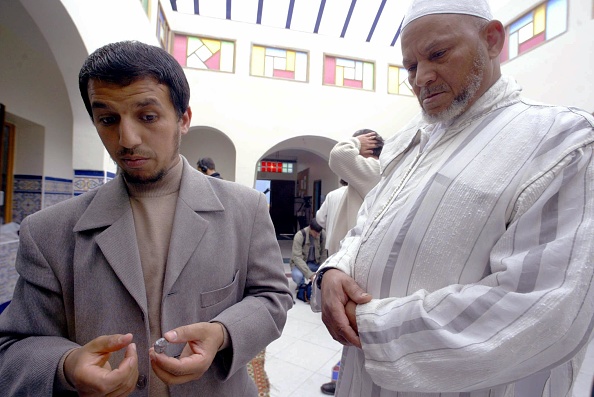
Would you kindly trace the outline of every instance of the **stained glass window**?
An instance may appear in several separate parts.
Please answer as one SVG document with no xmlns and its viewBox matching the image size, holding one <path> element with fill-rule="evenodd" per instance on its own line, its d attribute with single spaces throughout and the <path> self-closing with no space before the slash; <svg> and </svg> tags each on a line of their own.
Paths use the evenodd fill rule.
<svg viewBox="0 0 594 397">
<path fill-rule="evenodd" d="M 149 0 L 140 0 L 140 2 L 144 10 L 148 17 L 149 14 L 150 16 L 149 7 L 150 7 Z"/>
<path fill-rule="evenodd" d="M 372 91 L 374 90 L 374 63 L 370 62 L 336 57 L 325 55 L 324 60 L 324 69 L 323 84 L 330 85 L 355 88 Z"/>
<path fill-rule="evenodd" d="M 252 47 L 251 66 L 251 75 L 258 76 L 285 79 L 300 81 L 307 81 L 308 77 L 308 54 L 304 52 L 299 51 L 253 45 Z"/>
<path fill-rule="evenodd" d="M 258 163 L 257 172 L 284 173 L 293 173 L 294 168 L 294 164 L 290 162 L 274 161 L 270 161 L 264 160 Z"/>
<path fill-rule="evenodd" d="M 175 34 L 173 49 L 173 54 L 176 59 L 183 66 L 192 68 L 212 70 L 234 73 L 235 42 L 231 41 L 201 37 L 183 35 Z"/>
<path fill-rule="evenodd" d="M 553 38 L 567 31 L 567 17 L 568 13 L 567 0 L 549 0 L 535 8 L 506 27 L 506 40 L 500 56 L 502 62 L 512 59 L 544 42 Z"/>
<path fill-rule="evenodd" d="M 159 42 L 164 49 L 168 50 L 169 46 L 169 42 L 170 30 L 162 9 L 160 3 L 158 8 L 157 25 L 157 37 L 159 40 Z"/>
<path fill-rule="evenodd" d="M 413 96 L 414 94 L 412 90 L 408 81 L 408 73 L 406 69 L 398 66 L 388 65 L 388 94 L 397 94 L 402 95 Z"/>
</svg>

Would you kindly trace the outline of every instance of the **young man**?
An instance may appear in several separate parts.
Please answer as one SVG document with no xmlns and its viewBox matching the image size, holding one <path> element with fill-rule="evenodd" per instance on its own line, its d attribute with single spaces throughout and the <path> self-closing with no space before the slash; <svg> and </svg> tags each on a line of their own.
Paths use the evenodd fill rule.
<svg viewBox="0 0 594 397">
<path fill-rule="evenodd" d="M 321 264 L 327 259 L 326 238 L 326 233 L 316 220 L 312 219 L 310 225 L 298 231 L 294 236 L 292 247 L 292 255 L 290 263 L 292 278 L 298 286 L 311 281 Z"/>
<path fill-rule="evenodd" d="M 382 179 L 364 201 L 357 224 L 334 256 L 318 272 L 313 295 L 314 305 L 321 299 L 323 319 L 333 337 L 345 345 L 337 389 L 337 396 L 477 396 L 569 396 L 591 335 L 594 309 L 594 234 L 594 117 L 578 109 L 537 104 L 521 97 L 519 84 L 500 73 L 499 56 L 506 36 L 502 24 L 492 18 L 487 0 L 413 0 L 402 26 L 403 63 L 423 113 L 385 144 L 381 158 Z"/>
<path fill-rule="evenodd" d="M 214 162 L 212 158 L 206 157 L 205 158 L 201 158 L 197 163 L 197 167 L 199 171 L 200 171 L 204 174 L 215 178 L 222 179 L 222 176 L 216 171 L 216 167 Z"/>
<path fill-rule="evenodd" d="M 6 395 L 126 395 L 151 396 L 240 395 L 258 396 L 244 365 L 280 334 L 293 300 L 280 264 L 282 259 L 264 195 L 246 187 L 202 175 L 179 154 L 180 138 L 190 128 L 189 87 L 181 66 L 163 49 L 136 42 L 122 42 L 104 46 L 89 56 L 80 71 L 79 82 L 82 98 L 105 147 L 121 170 L 121 175 L 102 187 L 29 216 L 23 221 L 16 267 L 20 275 L 11 304 L 0 317 L 0 387 Z M 153 343 L 163 336 L 170 343 L 166 353 L 155 353 Z"/>
</svg>

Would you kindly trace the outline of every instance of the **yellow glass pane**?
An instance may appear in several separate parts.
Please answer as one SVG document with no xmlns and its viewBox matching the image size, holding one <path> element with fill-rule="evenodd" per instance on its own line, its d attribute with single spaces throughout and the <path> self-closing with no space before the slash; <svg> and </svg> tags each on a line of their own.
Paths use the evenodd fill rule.
<svg viewBox="0 0 594 397">
<path fill-rule="evenodd" d="M 202 39 L 202 41 L 207 48 L 213 53 L 215 53 L 219 51 L 221 47 L 221 42 L 217 40 L 206 39 Z"/>
<path fill-rule="evenodd" d="M 534 35 L 536 35 L 544 31 L 546 27 L 546 3 L 541 5 L 534 10 Z"/>
<path fill-rule="evenodd" d="M 295 71 L 295 63 L 296 55 L 295 51 L 287 51 L 286 54 L 286 70 L 289 71 Z"/>
<path fill-rule="evenodd" d="M 344 84 L 344 67 L 340 66 L 336 66 L 336 70 L 335 83 L 336 86 L 343 86 Z"/>
<path fill-rule="evenodd" d="M 398 94 L 399 71 L 397 67 L 389 66 L 388 73 L 388 92 L 391 94 Z"/>
<path fill-rule="evenodd" d="M 251 69 L 251 74 L 258 76 L 264 76 L 265 64 L 265 48 L 260 46 L 252 46 Z"/>
</svg>

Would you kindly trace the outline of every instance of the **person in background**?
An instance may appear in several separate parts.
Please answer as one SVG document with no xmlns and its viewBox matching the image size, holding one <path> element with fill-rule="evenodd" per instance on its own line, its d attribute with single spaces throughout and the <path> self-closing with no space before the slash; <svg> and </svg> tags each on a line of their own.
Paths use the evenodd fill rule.
<svg viewBox="0 0 594 397">
<path fill-rule="evenodd" d="M 340 250 L 328 259 L 317 273 L 312 295 L 312 309 L 322 309 L 322 318 L 333 338 L 345 345 L 336 396 L 414 397 L 444 395 L 452 397 L 569 396 L 592 334 L 594 318 L 594 117 L 580 109 L 536 103 L 520 96 L 521 88 L 513 78 L 500 74 L 500 55 L 506 36 L 502 23 L 493 19 L 487 0 L 413 0 L 402 25 L 401 41 L 404 67 L 408 72 L 408 80 L 422 108 L 422 113 L 386 142 L 380 159 L 382 179 L 363 202 L 356 225 L 342 242 Z"/>
<path fill-rule="evenodd" d="M 348 183 L 340 178 L 341 187 L 328 192 L 322 204 L 316 213 L 315 219 L 320 226 L 324 228 L 328 239 L 333 233 L 333 226 L 335 222 L 335 215 L 343 197 L 346 192 Z"/>
<path fill-rule="evenodd" d="M 25 218 L 21 225 L 16 267 L 20 275 L 10 304 L 0 317 L 0 390 L 7 396 L 93 395 L 144 396 L 258 396 L 258 391 L 245 365 L 281 333 L 293 298 L 281 266 L 282 258 L 264 195 L 250 188 L 214 178 L 208 178 L 193 168 L 179 153 L 180 137 L 188 132 L 192 114 L 189 105 L 189 86 L 180 64 L 162 48 L 137 42 L 117 42 L 98 49 L 85 60 L 78 77 L 82 98 L 105 148 L 121 170 L 118 176 L 99 188 L 47 208 Z M 163 336 L 169 345 L 164 352 L 157 353 L 152 345 Z"/>
<path fill-rule="evenodd" d="M 298 287 L 303 284 L 310 283 L 319 267 L 327 258 L 326 239 L 326 233 L 316 220 L 312 218 L 310 225 L 300 230 L 294 235 L 292 247 L 292 255 L 290 263 L 292 278 Z"/>
<path fill-rule="evenodd" d="M 201 158 L 197 163 L 197 169 L 207 176 L 210 176 L 214 178 L 223 179 L 221 175 L 216 171 L 216 167 L 214 162 L 211 157 L 210 159 L 209 157 L 204 157 L 206 158 Z"/>
<path fill-rule="evenodd" d="M 346 235 L 349 229 L 355 225 L 357 214 L 365 196 L 380 181 L 380 165 L 378 160 L 382 150 L 384 142 L 381 136 L 375 131 L 368 129 L 362 129 L 355 132 L 350 139 L 337 143 L 331 152 L 329 164 L 334 173 L 339 176 L 348 185 L 338 205 L 328 206 L 327 215 L 330 228 L 327 234 L 328 238 L 328 252 L 331 256 L 338 250 L 340 242 Z M 333 367 L 331 381 L 321 385 L 321 392 L 330 396 L 335 394 L 337 376 L 340 369 L 340 361 Z M 318 211 L 316 218 L 324 216 Z"/>
</svg>

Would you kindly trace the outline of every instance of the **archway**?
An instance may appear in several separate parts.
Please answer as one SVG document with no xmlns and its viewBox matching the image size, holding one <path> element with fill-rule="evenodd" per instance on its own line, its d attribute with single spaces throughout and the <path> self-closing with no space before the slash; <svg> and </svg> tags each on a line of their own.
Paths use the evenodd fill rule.
<svg viewBox="0 0 594 397">
<path fill-rule="evenodd" d="M 205 126 L 190 127 L 189 133 L 182 137 L 182 142 L 180 148 L 180 153 L 195 167 L 199 159 L 205 157 L 211 157 L 215 163 L 217 170 L 225 180 L 235 181 L 236 157 L 236 150 L 233 143 L 226 134 L 217 129 Z"/>
<path fill-rule="evenodd" d="M 271 217 L 279 238 L 291 238 L 296 231 L 307 224 L 319 207 L 326 193 L 338 187 L 338 179 L 328 166 L 329 154 L 336 141 L 325 137 L 315 136 L 298 136 L 281 142 L 270 148 L 260 157 L 256 171 L 256 189 L 265 192 L 269 201 Z"/>
</svg>

